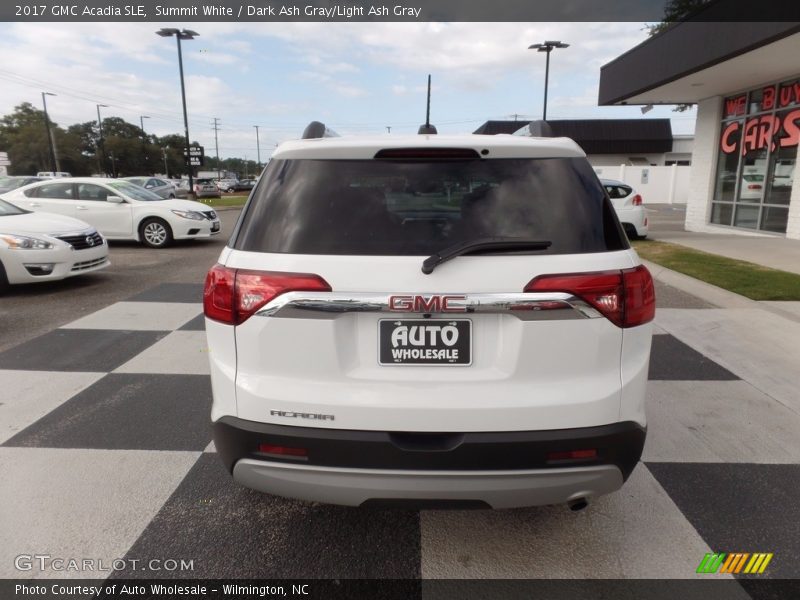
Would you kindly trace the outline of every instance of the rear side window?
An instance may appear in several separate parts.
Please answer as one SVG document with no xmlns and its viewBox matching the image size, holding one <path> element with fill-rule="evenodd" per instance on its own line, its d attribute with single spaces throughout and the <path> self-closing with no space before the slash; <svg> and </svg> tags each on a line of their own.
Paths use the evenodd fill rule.
<svg viewBox="0 0 800 600">
<path fill-rule="evenodd" d="M 608 194 L 611 199 L 619 199 L 623 198 L 627 196 L 632 192 L 632 188 L 622 185 L 618 185 L 606 184 L 605 188 Z"/>
<path fill-rule="evenodd" d="M 246 209 L 231 247 L 246 251 L 274 253 L 364 255 L 429 255 L 454 244 L 487 237 L 520 237 L 551 241 L 549 249 L 537 253 L 562 254 L 599 252 L 628 248 L 600 182 L 584 158 L 554 158 L 546 159 L 438 160 L 272 160 Z"/>
<path fill-rule="evenodd" d="M 24 191 L 25 196 L 52 199 L 73 199 L 73 183 L 50 183 Z"/>
</svg>

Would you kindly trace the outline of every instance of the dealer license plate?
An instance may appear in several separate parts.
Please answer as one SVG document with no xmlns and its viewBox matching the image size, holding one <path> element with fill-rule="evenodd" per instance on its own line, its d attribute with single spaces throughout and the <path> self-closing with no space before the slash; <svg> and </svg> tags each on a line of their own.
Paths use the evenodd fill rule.
<svg viewBox="0 0 800 600">
<path fill-rule="evenodd" d="M 379 324 L 379 365 L 425 365 L 448 366 L 466 366 L 471 364 L 472 338 L 471 334 L 472 322 L 467 319 L 446 320 L 442 319 L 416 319 L 412 320 L 380 319 Z"/>
</svg>

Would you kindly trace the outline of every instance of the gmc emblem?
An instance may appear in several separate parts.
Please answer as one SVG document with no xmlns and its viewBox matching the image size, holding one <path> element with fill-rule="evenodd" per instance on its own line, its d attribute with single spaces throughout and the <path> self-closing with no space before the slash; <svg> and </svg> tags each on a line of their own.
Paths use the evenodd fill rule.
<svg viewBox="0 0 800 600">
<path fill-rule="evenodd" d="M 467 312 L 466 306 L 452 306 L 451 303 L 464 302 L 467 296 L 461 295 L 433 295 L 429 296 L 419 295 L 397 295 L 389 297 L 389 310 L 396 312 L 411 312 L 424 313 L 445 312 L 454 313 L 452 312 L 462 313 Z"/>
</svg>

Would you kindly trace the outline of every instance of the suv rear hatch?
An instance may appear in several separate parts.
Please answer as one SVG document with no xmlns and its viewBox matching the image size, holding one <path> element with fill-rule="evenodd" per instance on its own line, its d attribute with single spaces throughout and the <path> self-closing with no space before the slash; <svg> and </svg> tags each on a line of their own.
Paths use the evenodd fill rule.
<svg viewBox="0 0 800 600">
<path fill-rule="evenodd" d="M 620 414 L 621 356 L 624 327 L 639 324 L 634 287 L 641 273 L 603 189 L 584 157 L 483 159 L 472 149 L 379 152 L 377 158 L 356 160 L 274 159 L 266 170 L 207 286 L 206 313 L 210 318 L 235 325 L 237 417 L 247 420 L 344 429 L 395 431 L 504 431 L 572 428 L 616 422 Z M 423 262 L 456 245 L 487 239 L 513 242 L 505 248 L 483 247 L 436 265 L 430 273 L 423 273 Z"/>
</svg>

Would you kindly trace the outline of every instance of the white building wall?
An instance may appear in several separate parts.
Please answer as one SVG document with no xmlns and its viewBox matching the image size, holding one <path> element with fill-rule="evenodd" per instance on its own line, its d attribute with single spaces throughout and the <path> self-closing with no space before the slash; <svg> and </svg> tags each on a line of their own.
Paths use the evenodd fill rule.
<svg viewBox="0 0 800 600">
<path fill-rule="evenodd" d="M 719 231 L 719 228 L 709 228 L 708 224 L 711 206 L 711 200 L 714 190 L 716 161 L 718 153 L 718 144 L 722 114 L 722 97 L 715 96 L 698 102 L 692 160 L 685 221 L 685 229 L 689 231 Z"/>
<path fill-rule="evenodd" d="M 691 167 L 674 165 L 668 166 L 643 167 L 623 165 L 613 166 L 595 166 L 594 169 L 599 178 L 618 180 L 634 188 L 642 197 L 643 203 L 648 204 L 661 203 L 674 204 L 683 204 L 687 203 Z"/>
<path fill-rule="evenodd" d="M 786 237 L 790 239 L 800 239 L 800 162 L 796 162 L 795 165 L 793 179 L 793 184 L 787 223 Z"/>
</svg>

